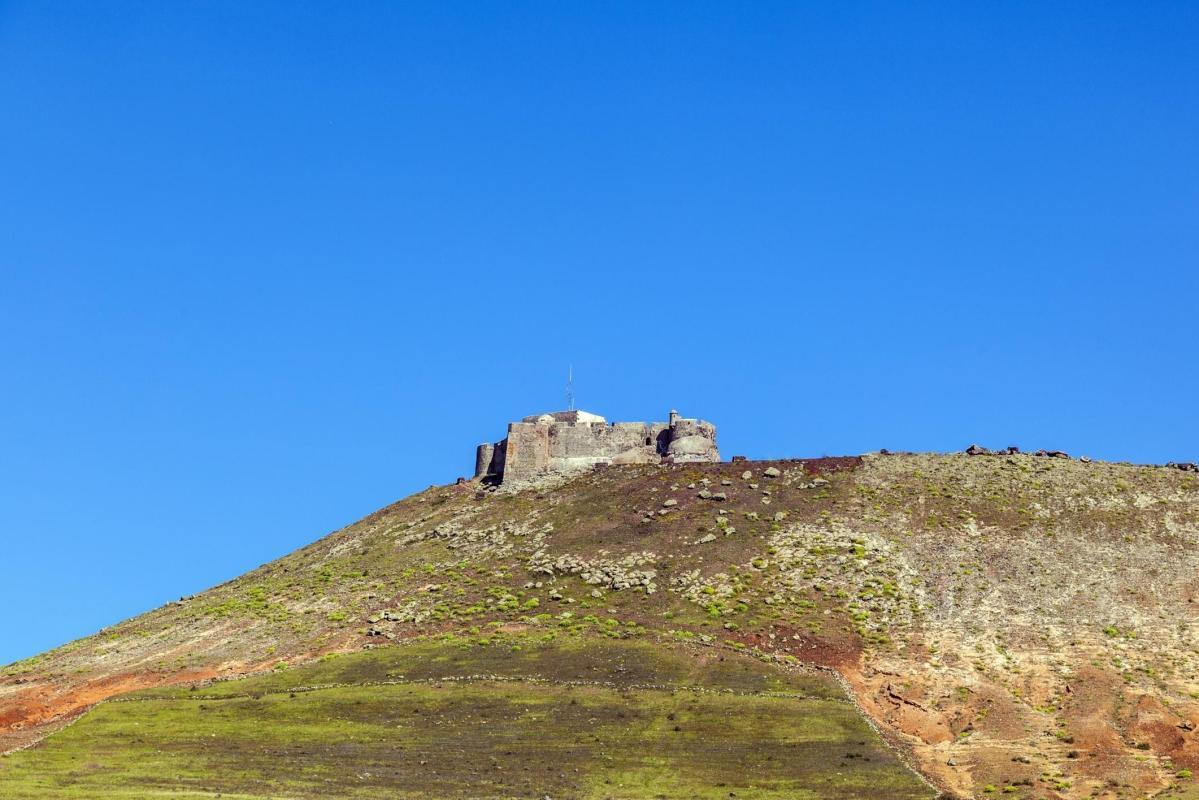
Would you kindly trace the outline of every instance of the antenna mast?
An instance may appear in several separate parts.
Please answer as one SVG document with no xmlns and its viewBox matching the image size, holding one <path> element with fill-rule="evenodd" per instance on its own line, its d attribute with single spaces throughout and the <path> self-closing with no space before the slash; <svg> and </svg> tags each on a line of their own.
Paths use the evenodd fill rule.
<svg viewBox="0 0 1199 800">
<path fill-rule="evenodd" d="M 575 411 L 575 398 L 573 386 L 573 365 L 568 366 L 568 379 L 566 387 L 566 391 L 567 411 Z"/>
</svg>

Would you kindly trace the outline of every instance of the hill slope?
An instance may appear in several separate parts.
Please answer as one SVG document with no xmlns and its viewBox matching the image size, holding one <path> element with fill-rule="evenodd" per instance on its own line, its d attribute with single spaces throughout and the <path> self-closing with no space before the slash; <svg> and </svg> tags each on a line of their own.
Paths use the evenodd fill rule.
<svg viewBox="0 0 1199 800">
<path fill-rule="evenodd" d="M 901 765 L 829 677 L 782 671 L 742 654 L 709 653 L 705 659 L 681 646 L 608 638 L 555 627 L 549 634 L 493 633 L 485 637 L 435 639 L 338 657 L 288 671 L 196 689 L 150 690 L 101 705 L 42 747 L 20 753 L 2 773 L 6 798 L 25 799 L 171 796 L 274 797 L 720 797 L 844 799 L 876 795 L 927 800 L 935 793 Z"/>
<path fill-rule="evenodd" d="M 431 488 L 227 584 L 4 670 L 0 688 L 0 749 L 33 742 L 103 697 L 271 669 L 290 677 L 315 657 L 426 637 L 413 646 L 447 646 L 497 635 L 540 638 L 558 630 L 632 645 L 647 640 L 683 658 L 744 650 L 772 663 L 772 675 L 809 664 L 837 677 L 886 738 L 944 792 L 958 796 L 1090 797 L 1197 796 L 1189 774 L 1199 763 L 1194 597 L 1199 589 L 1199 481 L 1181 471 L 1022 456 L 905 455 L 792 462 L 615 468 L 520 492 L 485 492 L 476 485 Z M 100 724 L 119 725 L 121 704 L 112 702 L 37 748 L 0 761 L 0 785 L 41 762 L 41 773 Z M 813 776 L 780 776 L 793 790 Z"/>
</svg>

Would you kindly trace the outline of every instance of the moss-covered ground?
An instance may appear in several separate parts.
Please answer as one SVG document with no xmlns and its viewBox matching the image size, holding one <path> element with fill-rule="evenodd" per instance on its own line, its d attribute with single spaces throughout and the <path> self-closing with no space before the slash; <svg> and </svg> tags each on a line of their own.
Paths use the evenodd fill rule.
<svg viewBox="0 0 1199 800">
<path fill-rule="evenodd" d="M 897 760 L 832 679 L 820 673 L 786 670 L 741 653 L 662 642 L 611 639 L 583 633 L 553 635 L 534 630 L 492 634 L 484 639 L 445 636 L 320 660 L 315 663 L 240 680 L 147 691 L 104 703 L 39 747 L 0 758 L 0 794 L 11 799 L 194 797 L 253 798 L 526 798 L 530 797 L 613 798 L 929 798 L 934 794 Z"/>
</svg>

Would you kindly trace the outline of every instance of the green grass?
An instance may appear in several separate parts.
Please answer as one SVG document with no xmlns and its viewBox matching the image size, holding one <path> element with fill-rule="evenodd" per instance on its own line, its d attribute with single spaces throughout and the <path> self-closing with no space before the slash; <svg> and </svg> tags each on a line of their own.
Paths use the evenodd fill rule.
<svg viewBox="0 0 1199 800">
<path fill-rule="evenodd" d="M 783 671 L 747 655 L 654 642 L 567 635 L 548 643 L 515 633 L 481 646 L 457 638 L 430 640 L 333 658 L 281 672 L 204 687 L 161 689 L 102 704 L 40 746 L 0 760 L 0 795 L 8 799 L 177 797 L 270 798 L 453 798 L 457 797 L 700 798 L 930 798 L 933 793 L 900 764 L 830 679 L 820 674 Z"/>
</svg>

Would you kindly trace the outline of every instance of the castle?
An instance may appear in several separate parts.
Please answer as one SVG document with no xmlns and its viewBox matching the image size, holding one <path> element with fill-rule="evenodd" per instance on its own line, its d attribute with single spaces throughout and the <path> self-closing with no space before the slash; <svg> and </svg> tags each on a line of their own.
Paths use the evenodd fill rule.
<svg viewBox="0 0 1199 800">
<path fill-rule="evenodd" d="M 715 425 L 702 420 L 682 417 L 675 411 L 670 411 L 668 422 L 619 422 L 610 424 L 601 416 L 582 411 L 570 410 L 531 416 L 509 424 L 507 437 L 496 444 L 484 443 L 477 447 L 475 478 L 505 483 L 526 481 L 543 476 L 590 469 L 597 465 L 717 462 L 720 458 L 717 448 Z"/>
</svg>

